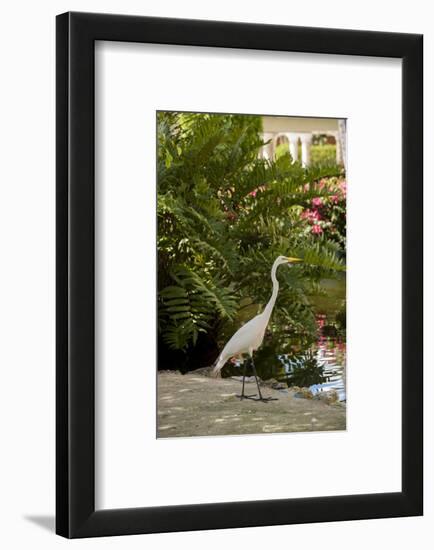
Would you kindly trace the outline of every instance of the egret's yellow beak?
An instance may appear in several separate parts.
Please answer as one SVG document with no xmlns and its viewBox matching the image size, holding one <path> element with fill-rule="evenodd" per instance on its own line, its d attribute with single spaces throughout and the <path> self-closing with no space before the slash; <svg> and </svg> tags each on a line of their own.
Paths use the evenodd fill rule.
<svg viewBox="0 0 434 550">
<path fill-rule="evenodd" d="M 290 263 L 302 262 L 303 260 L 299 258 L 291 257 L 286 257 L 287 261 Z"/>
</svg>

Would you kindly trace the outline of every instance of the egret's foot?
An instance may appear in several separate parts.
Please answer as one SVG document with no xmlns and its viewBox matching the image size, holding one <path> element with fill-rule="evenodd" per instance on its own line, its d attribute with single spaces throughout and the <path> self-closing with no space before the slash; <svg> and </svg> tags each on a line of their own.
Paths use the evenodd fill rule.
<svg viewBox="0 0 434 550">
<path fill-rule="evenodd" d="M 250 395 L 237 395 L 235 396 L 241 399 L 241 400 L 244 399 L 251 399 L 255 397 L 256 397 L 257 394 L 254 394 Z"/>
</svg>

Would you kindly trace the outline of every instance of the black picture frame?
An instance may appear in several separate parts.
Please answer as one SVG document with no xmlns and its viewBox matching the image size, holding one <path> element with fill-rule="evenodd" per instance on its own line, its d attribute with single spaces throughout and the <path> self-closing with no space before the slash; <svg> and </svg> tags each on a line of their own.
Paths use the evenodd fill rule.
<svg viewBox="0 0 434 550">
<path fill-rule="evenodd" d="M 69 538 L 333 521 L 423 515 L 422 369 L 422 171 L 423 40 L 422 35 L 157 18 L 85 13 L 65 13 L 57 17 L 56 48 L 57 183 L 56 306 L 56 415 L 56 533 Z M 148 43 L 399 58 L 402 62 L 402 259 L 402 492 L 390 493 L 207 504 L 104 510 L 95 510 L 95 402 L 94 343 L 95 332 L 94 157 L 94 46 L 96 40 Z"/>
</svg>

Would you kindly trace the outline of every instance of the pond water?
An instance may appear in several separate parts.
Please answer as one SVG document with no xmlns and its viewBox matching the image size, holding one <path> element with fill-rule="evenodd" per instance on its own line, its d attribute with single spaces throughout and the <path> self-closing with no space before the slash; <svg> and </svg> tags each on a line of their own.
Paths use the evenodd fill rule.
<svg viewBox="0 0 434 550">
<path fill-rule="evenodd" d="M 341 331 L 337 333 L 329 330 L 332 326 L 328 323 L 335 323 L 338 315 L 341 315 L 340 323 L 345 327 L 345 310 L 344 306 L 346 298 L 346 280 L 344 275 L 340 278 L 332 281 L 328 280 L 322 282 L 323 288 L 327 289 L 327 295 L 323 299 L 316 302 L 318 330 L 319 336 L 314 348 L 316 357 L 318 364 L 322 366 L 326 382 L 310 386 L 310 390 L 314 395 L 320 392 L 335 390 L 338 395 L 339 401 L 346 401 L 346 340 L 345 333 Z"/>
<path fill-rule="evenodd" d="M 323 367 L 323 373 L 327 382 L 310 386 L 311 392 L 315 395 L 321 392 L 335 390 L 340 401 L 346 401 L 346 343 L 340 339 L 325 336 L 321 334 L 316 345 L 316 358 L 319 365 Z"/>
<path fill-rule="evenodd" d="M 310 297 L 316 311 L 316 317 L 318 328 L 318 339 L 311 349 L 297 357 L 291 357 L 284 355 L 278 356 L 287 374 L 291 375 L 293 368 L 306 366 L 313 358 L 316 365 L 322 368 L 325 381 L 321 383 L 310 385 L 309 389 L 313 395 L 323 392 L 336 391 L 339 401 L 346 402 L 346 358 L 345 315 L 346 283 L 345 276 L 336 279 L 324 280 L 320 283 L 324 291 L 320 296 Z"/>
<path fill-rule="evenodd" d="M 320 334 L 318 341 L 312 348 L 313 355 L 316 360 L 317 365 L 323 369 L 323 375 L 326 382 L 310 385 L 309 388 L 313 395 L 323 392 L 336 391 L 339 401 L 346 401 L 346 386 L 345 382 L 346 372 L 346 344 L 342 339 L 326 336 Z M 294 367 L 301 366 L 305 363 L 305 355 L 295 359 L 281 354 L 279 358 L 288 375 L 292 374 Z M 325 320 L 320 318 L 320 322 Z"/>
</svg>

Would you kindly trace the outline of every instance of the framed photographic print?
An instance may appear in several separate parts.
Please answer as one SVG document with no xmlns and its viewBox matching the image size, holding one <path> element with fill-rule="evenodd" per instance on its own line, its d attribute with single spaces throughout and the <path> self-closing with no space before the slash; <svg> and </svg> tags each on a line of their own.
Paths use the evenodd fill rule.
<svg viewBox="0 0 434 550">
<path fill-rule="evenodd" d="M 57 360 L 56 533 L 70 538 L 422 515 L 422 37 L 418 35 L 66 12 L 57 17 Z"/>
</svg>

